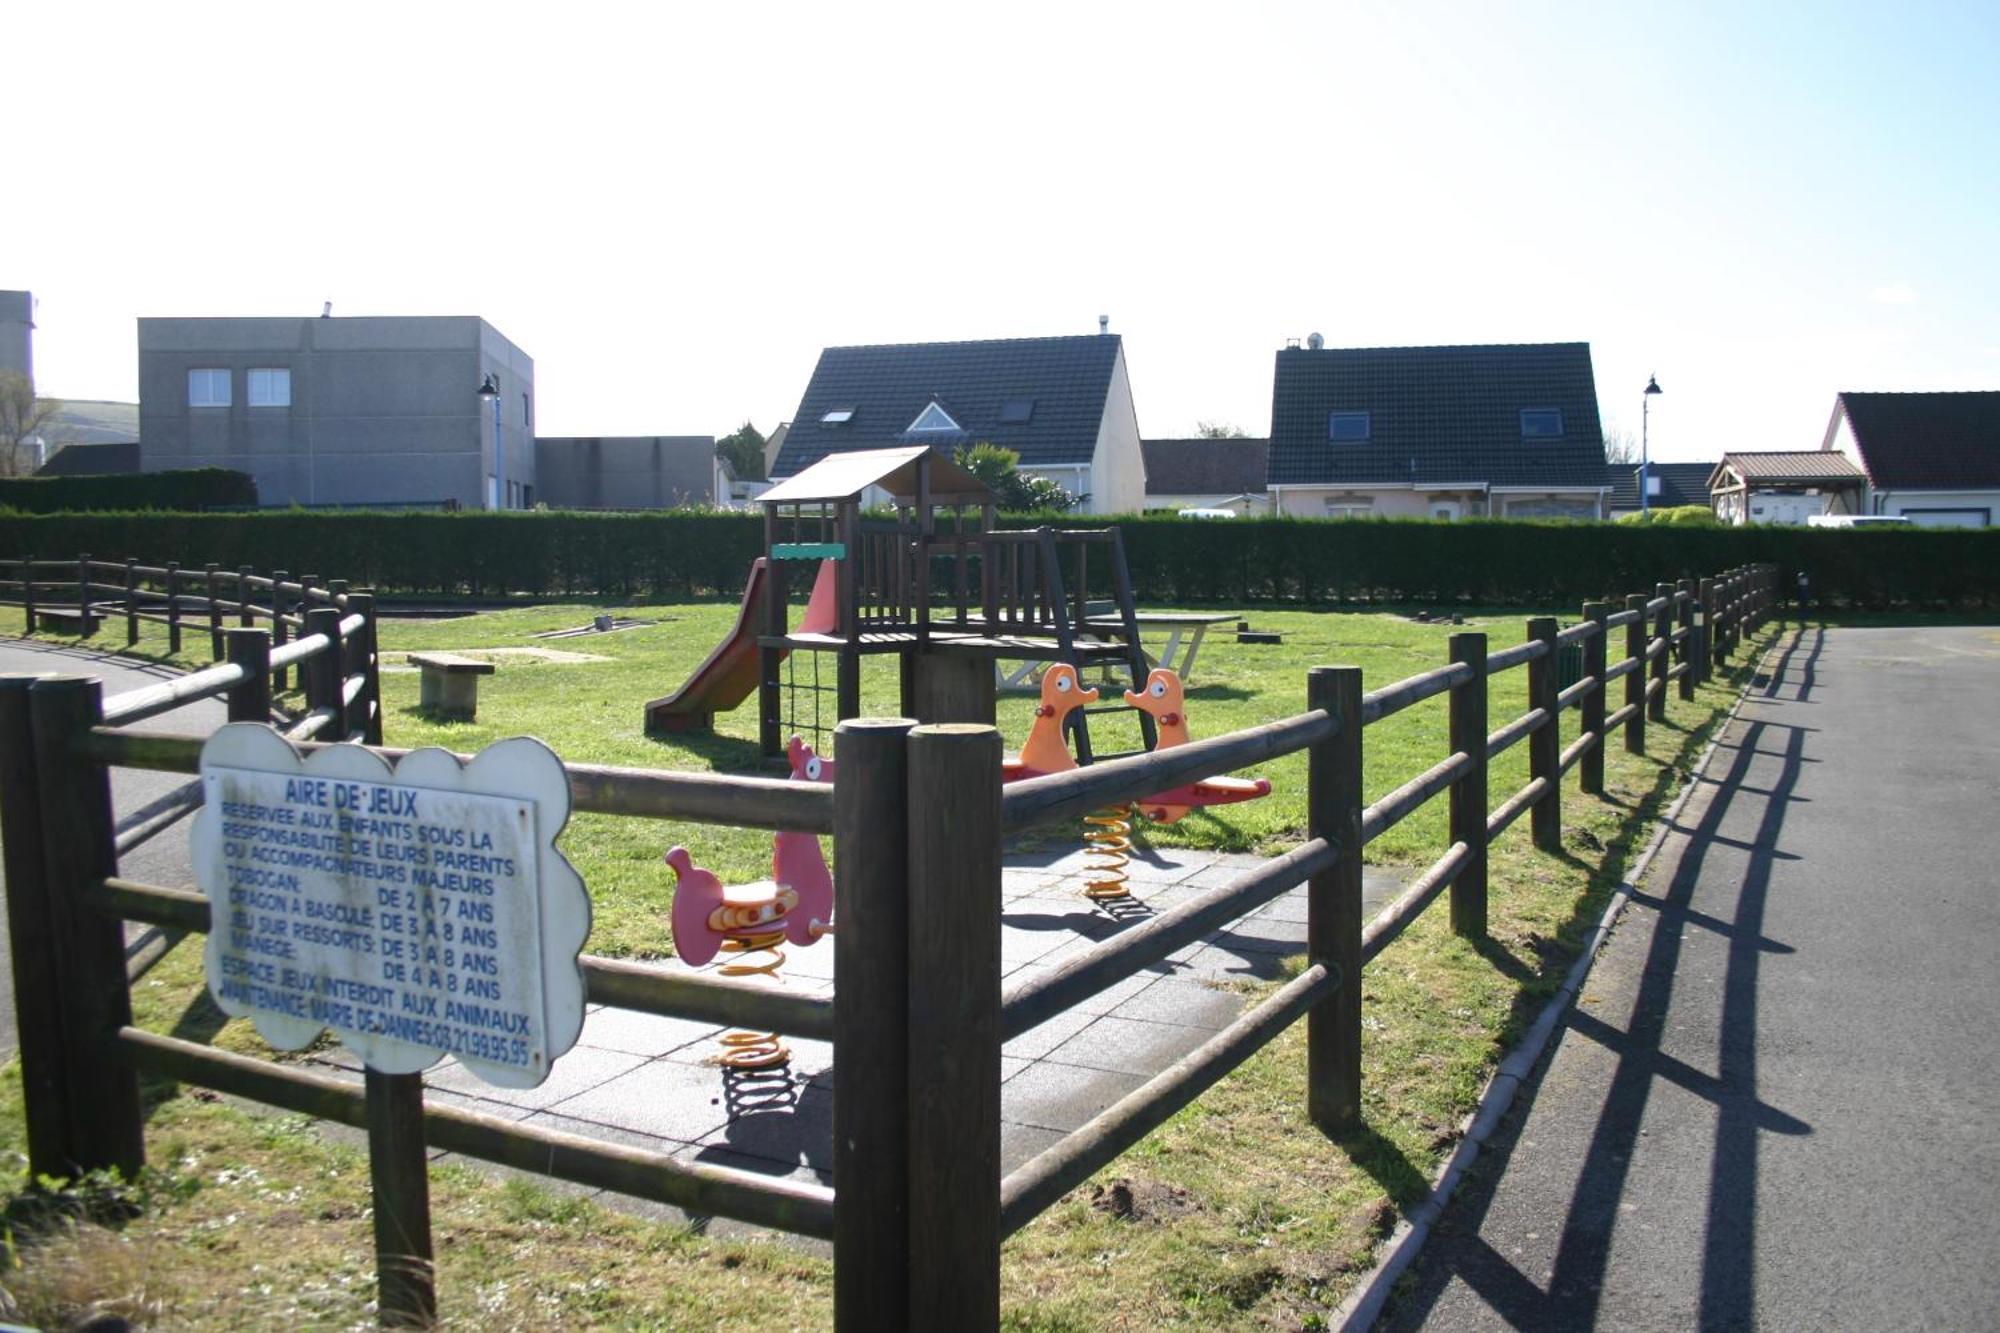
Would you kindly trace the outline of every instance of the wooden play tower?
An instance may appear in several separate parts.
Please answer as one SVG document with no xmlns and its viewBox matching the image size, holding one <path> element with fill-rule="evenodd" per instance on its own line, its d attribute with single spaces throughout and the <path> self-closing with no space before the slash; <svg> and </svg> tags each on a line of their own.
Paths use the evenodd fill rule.
<svg viewBox="0 0 2000 1333">
<path fill-rule="evenodd" d="M 926 446 L 833 454 L 764 493 L 766 575 L 758 625 L 760 741 L 766 755 L 780 755 L 786 735 L 801 728 L 800 692 L 818 690 L 820 659 L 834 657 L 833 722 L 860 715 L 861 659 L 891 652 L 899 658 L 903 714 L 927 722 L 994 722 L 996 660 L 1068 662 L 1079 668 L 1110 667 L 1137 689 L 1147 675 L 1124 550 L 1117 528 L 995 530 L 995 497 L 977 478 Z M 834 561 L 837 596 L 833 628 L 809 631 L 788 627 L 788 587 L 803 562 Z M 1092 759 L 1087 719 L 1077 715 L 1074 736 L 1082 762 Z M 1093 568 L 1112 596 L 1093 603 L 1088 595 Z M 1156 740 L 1151 718 L 1140 713 L 1144 749 Z M 869 504 L 895 510 L 894 520 L 863 516 Z M 1136 711 L 1117 704 L 1091 713 Z"/>
</svg>

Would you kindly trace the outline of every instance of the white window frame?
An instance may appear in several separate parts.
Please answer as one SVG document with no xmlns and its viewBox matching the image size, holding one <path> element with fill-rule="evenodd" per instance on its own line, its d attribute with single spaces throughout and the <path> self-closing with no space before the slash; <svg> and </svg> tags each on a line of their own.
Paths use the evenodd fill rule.
<svg viewBox="0 0 2000 1333">
<path fill-rule="evenodd" d="M 939 403 L 932 399 L 906 429 L 906 434 L 963 434 L 963 429 Z M 937 424 L 938 420 L 945 424 Z"/>
<path fill-rule="evenodd" d="M 291 404 L 291 372 L 289 367 L 253 367 L 246 371 L 246 404 L 253 408 L 288 408 Z M 272 397 L 269 387 L 274 383 L 282 384 L 282 397 Z"/>
<path fill-rule="evenodd" d="M 190 408 L 227 408 L 232 406 L 233 390 L 233 375 L 230 369 L 214 367 L 194 367 L 187 370 L 187 384 L 188 404 Z M 213 389 L 219 383 L 222 390 L 219 400 L 213 396 Z M 198 382 L 202 387 L 201 392 L 196 391 Z"/>
</svg>

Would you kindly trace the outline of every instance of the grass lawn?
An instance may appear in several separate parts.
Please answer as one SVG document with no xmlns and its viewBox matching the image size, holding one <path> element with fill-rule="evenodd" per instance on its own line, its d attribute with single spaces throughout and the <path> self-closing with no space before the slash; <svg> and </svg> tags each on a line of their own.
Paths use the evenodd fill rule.
<svg viewBox="0 0 2000 1333">
<path fill-rule="evenodd" d="M 1330 1146 L 1304 1119 L 1303 1028 L 1296 1028 L 1105 1172 L 1015 1237 L 1005 1249 L 1004 1318 L 1011 1328 L 1311 1326 L 1351 1285 L 1402 1206 L 1419 1200 L 1495 1062 L 1538 1009 L 1735 689 L 1721 678 L 1651 731 L 1651 757 L 1610 750 L 1605 800 L 1566 794 L 1564 854 L 1534 853 L 1524 818 L 1493 848 L 1492 937 L 1476 946 L 1450 936 L 1441 912 L 1430 913 L 1366 972 L 1366 1131 Z M 129 1291 L 157 1304 L 161 1326 L 232 1328 L 267 1320 L 295 1328 L 365 1323 L 370 1274 L 365 1160 L 288 1119 L 250 1114 L 190 1089 L 156 1088 L 142 1213 L 114 1229 L 76 1225 L 20 1247 L 21 1266 L 5 1280 L 32 1317 L 55 1322 L 63 1306 Z M 830 1265 L 782 1242 L 713 1240 L 697 1232 L 610 1213 L 538 1186 L 441 1168 L 435 1188 L 441 1299 L 448 1325 L 463 1327 L 687 1327 L 824 1324 L 830 1316 Z M 473 751 L 505 735 L 536 734 L 571 761 L 759 772 L 753 702 L 721 719 L 715 736 L 655 740 L 642 735 L 642 704 L 675 688 L 730 626 L 736 606 L 711 602 L 634 607 L 546 606 L 438 622 L 382 621 L 383 651 L 541 646 L 607 658 L 573 665 L 508 660 L 481 684 L 478 722 L 443 724 L 418 713 L 415 673 L 383 675 L 387 742 Z M 1204 644 L 1187 712 L 1198 737 L 1299 712 L 1309 665 L 1360 664 L 1371 688 L 1442 663 L 1451 627 L 1420 625 L 1394 615 L 1258 611 L 1256 626 L 1284 633 L 1282 646 L 1240 646 L 1221 634 Z M 650 958 L 669 952 L 667 845 L 684 840 L 728 881 L 768 873 L 768 834 L 579 815 L 561 840 L 594 895 L 593 953 Z M 1304 757 L 1258 769 L 1275 783 L 1270 799 L 1199 814 L 1146 835 L 1159 843 L 1279 851 L 1303 836 Z M 1372 798 L 1445 755 L 1446 702 L 1437 698 L 1367 730 L 1367 783 Z M 210 1031 L 196 950 L 181 949 L 134 990 L 144 1026 Z M 1415 866 L 1444 846 L 1443 798 L 1368 848 L 1371 862 Z M 621 633 L 543 642 L 534 632 L 583 624 L 602 609 L 656 622 Z M 871 659 L 863 684 L 867 711 L 897 711 L 893 659 Z M 1525 672 L 1496 677 L 1489 717 L 1496 728 L 1524 708 Z M 1496 761 L 1490 784 L 1495 805 L 1525 781 L 1525 744 Z M 1514 612 L 1466 618 L 1498 648 L 1520 641 L 1525 618 Z M 1012 744 L 1025 735 L 1033 700 L 1003 696 L 999 723 Z M 0 1144 L 19 1147 L 18 1073 L 0 1110 Z M 241 1051 L 262 1047 L 244 1024 L 227 1024 L 213 1040 Z M 163 633 L 151 626 L 138 651 L 164 656 Z M 17 1191 L 16 1220 L 47 1203 Z M 0 608 L 0 633 L 18 632 L 18 613 Z M 1130 737 L 1100 735 L 1099 748 L 1126 748 Z M 108 1192 L 78 1190 L 79 1208 Z M 205 634 L 187 641 L 206 659 Z"/>
</svg>

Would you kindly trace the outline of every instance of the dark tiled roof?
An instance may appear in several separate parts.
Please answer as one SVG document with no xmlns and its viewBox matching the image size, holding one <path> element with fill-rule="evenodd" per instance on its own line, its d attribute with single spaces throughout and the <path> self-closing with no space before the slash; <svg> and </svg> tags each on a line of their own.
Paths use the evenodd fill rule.
<svg viewBox="0 0 2000 1333">
<path fill-rule="evenodd" d="M 1267 489 L 1268 439 L 1193 439 L 1142 440 L 1147 495 L 1218 495 L 1261 494 Z"/>
<path fill-rule="evenodd" d="M 1865 470 L 1876 487 L 1890 489 L 2000 488 L 2000 391 L 1840 393 L 1834 423 L 1843 410 L 1853 429 Z"/>
<path fill-rule="evenodd" d="M 142 469 L 139 441 L 121 441 L 109 443 L 80 443 L 66 445 L 52 455 L 37 471 L 36 475 L 49 477 L 135 474 Z"/>
<path fill-rule="evenodd" d="M 1269 479 L 1274 484 L 1369 484 L 1480 482 L 1495 485 L 1596 489 L 1605 485 L 1602 438 L 1588 343 L 1312 350 L 1289 347 L 1276 353 Z M 1565 433 L 1559 438 L 1523 440 L 1519 413 L 1526 408 L 1560 408 Z M 1370 412 L 1370 440 L 1336 443 L 1329 440 L 1329 414 L 1338 409 Z"/>
<path fill-rule="evenodd" d="M 1853 484 L 1864 480 L 1863 472 L 1842 454 L 1824 451 L 1772 451 L 1768 452 L 1728 452 L 1718 465 L 1732 468 L 1748 481 L 1811 485 L 1819 484 L 1832 485 Z"/>
<path fill-rule="evenodd" d="M 1094 451 L 1120 347 L 1118 335 L 1082 336 L 826 348 L 822 353 L 772 473 L 774 477 L 791 476 L 830 453 L 894 447 L 929 442 L 947 452 L 958 444 L 987 441 L 1018 451 L 1022 464 L 1088 464 Z M 950 438 L 906 435 L 907 428 L 934 398 L 963 430 Z M 1023 403 L 1033 404 L 1025 421 L 1002 421 L 1002 406 Z M 828 425 L 821 419 L 833 409 L 854 409 L 852 421 Z"/>
<path fill-rule="evenodd" d="M 1669 507 L 1710 504 L 1708 483 L 1717 463 L 1652 463 L 1650 472 L 1658 481 L 1658 493 L 1653 498 L 1652 507 Z M 1613 488 L 1610 498 L 1610 508 L 1636 510 L 1641 507 L 1637 464 L 1606 464 L 1606 483 Z"/>
</svg>

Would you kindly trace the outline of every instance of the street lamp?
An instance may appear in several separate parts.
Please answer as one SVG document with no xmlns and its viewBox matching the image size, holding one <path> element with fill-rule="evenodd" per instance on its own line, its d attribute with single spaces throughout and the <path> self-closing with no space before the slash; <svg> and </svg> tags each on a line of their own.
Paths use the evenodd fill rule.
<svg viewBox="0 0 2000 1333">
<path fill-rule="evenodd" d="M 478 396 L 491 404 L 494 429 L 494 460 L 495 466 L 493 508 L 507 508 L 504 471 L 504 459 L 501 418 L 501 397 L 496 375 L 487 372 L 478 391 Z"/>
<path fill-rule="evenodd" d="M 1649 375 L 1649 381 L 1642 395 L 1642 463 L 1640 481 L 1642 516 L 1650 516 L 1650 474 L 1647 423 L 1650 398 L 1663 392 L 1657 383 L 1656 377 Z"/>
</svg>

